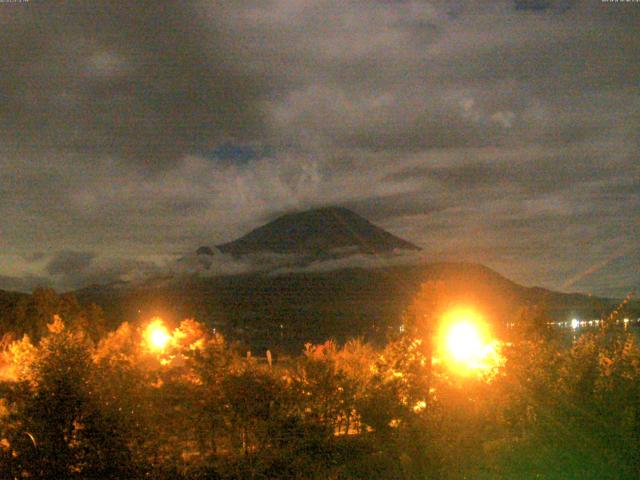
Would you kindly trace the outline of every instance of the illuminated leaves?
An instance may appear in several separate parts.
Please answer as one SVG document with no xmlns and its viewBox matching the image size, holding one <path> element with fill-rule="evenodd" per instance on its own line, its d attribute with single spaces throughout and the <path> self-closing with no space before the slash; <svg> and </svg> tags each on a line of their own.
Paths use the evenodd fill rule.
<svg viewBox="0 0 640 480">
<path fill-rule="evenodd" d="M 22 339 L 11 343 L 6 350 L 0 353 L 0 381 L 19 381 L 28 380 L 31 376 L 31 367 L 36 358 L 37 352 L 37 348 L 33 346 L 29 337 L 25 335 Z"/>
<path fill-rule="evenodd" d="M 35 344 L 28 337 L 4 344 L 0 364 L 0 478 L 20 478 L 24 471 L 34 479 L 47 468 L 60 478 L 190 478 L 197 471 L 210 478 L 299 478 L 298 473 L 321 472 L 314 478 L 348 478 L 354 456 L 360 459 L 364 478 L 375 478 L 376 472 L 385 472 L 382 478 L 436 478 L 444 471 L 462 472 L 465 462 L 481 464 L 489 454 L 493 460 L 519 444 L 571 442 L 569 425 L 605 452 L 609 446 L 599 443 L 599 432 L 606 432 L 608 442 L 633 438 L 640 395 L 640 351 L 632 335 L 586 335 L 573 345 L 556 345 L 535 336 L 501 346 L 505 363 L 489 383 L 485 377 L 453 375 L 444 361 L 439 361 L 429 337 L 406 334 L 380 349 L 356 340 L 341 346 L 333 342 L 308 346 L 300 357 L 278 357 L 270 364 L 259 352 L 248 358 L 205 325 L 189 318 L 173 326 L 159 319 L 121 325 L 94 345 L 79 329 L 64 328 L 63 317 L 52 317 L 47 333 Z M 163 348 L 151 350 L 147 342 L 150 325 L 163 326 Z M 633 442 L 615 444 L 626 456 L 635 447 Z M 127 474 L 109 470 L 123 467 Z M 576 452 L 584 447 L 575 439 Z M 552 431 L 560 425 L 565 429 L 559 433 Z M 503 478 L 522 478 L 506 473 Z M 140 477 L 131 474 L 134 465 Z"/>
<path fill-rule="evenodd" d="M 47 324 L 47 328 L 50 333 L 54 334 L 58 334 L 63 332 L 65 327 L 63 322 L 60 316 L 56 314 L 55 314 L 51 323 Z"/>
</svg>

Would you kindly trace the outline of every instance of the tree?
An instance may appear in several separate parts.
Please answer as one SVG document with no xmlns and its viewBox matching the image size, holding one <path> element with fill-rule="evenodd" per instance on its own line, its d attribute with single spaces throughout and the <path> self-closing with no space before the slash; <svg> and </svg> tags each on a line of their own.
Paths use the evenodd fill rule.
<svg viewBox="0 0 640 480">
<path fill-rule="evenodd" d="M 116 427 L 119 423 L 113 418 L 108 418 L 100 408 L 95 396 L 97 381 L 91 355 L 91 346 L 82 335 L 65 331 L 62 321 L 57 317 L 49 326 L 51 333 L 41 340 L 31 359 L 22 361 L 28 362 L 17 381 L 10 385 L 8 397 L 11 403 L 10 421 L 14 427 L 9 442 L 17 459 L 15 467 L 37 478 L 47 479 L 100 477 L 107 478 L 129 478 L 131 473 L 128 451 Z"/>
</svg>

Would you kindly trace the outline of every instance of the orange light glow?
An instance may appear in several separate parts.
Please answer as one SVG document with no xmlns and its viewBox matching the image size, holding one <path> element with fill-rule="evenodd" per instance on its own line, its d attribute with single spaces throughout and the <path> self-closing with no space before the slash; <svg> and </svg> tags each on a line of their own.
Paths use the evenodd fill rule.
<svg viewBox="0 0 640 480">
<path fill-rule="evenodd" d="M 456 373 L 464 375 L 487 372 L 500 365 L 501 357 L 497 350 L 498 342 L 492 339 L 487 325 L 478 314 L 469 309 L 457 309 L 451 311 L 444 316 L 440 332 L 438 353 L 442 360 Z"/>
<path fill-rule="evenodd" d="M 155 317 L 145 329 L 143 336 L 149 349 L 152 351 L 163 351 L 171 339 L 171 335 L 164 324 L 161 318 Z"/>
</svg>

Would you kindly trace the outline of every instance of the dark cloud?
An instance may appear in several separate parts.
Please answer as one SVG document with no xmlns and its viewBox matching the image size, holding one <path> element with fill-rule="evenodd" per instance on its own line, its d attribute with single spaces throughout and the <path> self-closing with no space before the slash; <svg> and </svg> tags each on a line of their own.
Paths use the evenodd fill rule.
<svg viewBox="0 0 640 480">
<path fill-rule="evenodd" d="M 619 165 L 598 153 L 580 148 L 576 152 L 568 148 L 559 153 L 550 150 L 546 155 L 529 160 L 481 162 L 473 160 L 463 160 L 461 164 L 445 165 L 416 165 L 389 175 L 387 179 L 398 181 L 414 179 L 429 179 L 439 182 L 453 191 L 464 191 L 488 187 L 519 188 L 530 194 L 543 194 L 560 190 L 577 185 L 606 180 L 613 182 L 609 188 L 613 189 L 620 174 Z M 632 192 L 623 186 L 617 192 L 623 194 Z"/>
<path fill-rule="evenodd" d="M 9 291 L 31 293 L 36 287 L 52 287 L 52 280 L 46 277 L 32 275 L 14 276 L 0 275 L 0 287 L 2 290 Z"/>
<path fill-rule="evenodd" d="M 46 267 L 47 274 L 56 275 L 69 275 L 82 273 L 89 268 L 95 257 L 95 253 L 66 250 L 58 253 L 49 261 Z"/>
<path fill-rule="evenodd" d="M 515 0 L 516 9 L 521 10 L 545 10 L 551 6 L 552 2 L 549 0 Z"/>
<path fill-rule="evenodd" d="M 486 184 L 491 185 L 504 182 L 504 174 L 499 167 L 486 163 L 474 162 L 464 164 L 444 167 L 430 166 L 415 166 L 389 176 L 390 179 L 399 180 L 420 177 L 428 177 L 446 184 L 454 188 L 466 188 Z"/>
<path fill-rule="evenodd" d="M 26 252 L 21 255 L 21 257 L 29 263 L 36 262 L 40 261 L 44 259 L 46 255 L 44 252 Z"/>
<path fill-rule="evenodd" d="M 562 13 L 574 6 L 576 2 L 575 0 L 515 0 L 515 9 L 522 11 L 534 11 L 539 12 L 551 10 Z"/>
<path fill-rule="evenodd" d="M 0 56 L 4 72 L 0 79 L 3 100 L 0 115 L 5 148 L 118 155 L 133 158 L 150 167 L 183 154 L 213 145 L 225 138 L 252 138 L 257 134 L 260 124 L 256 101 L 263 89 L 256 78 L 243 73 L 236 64 L 233 39 L 224 34 L 224 21 L 214 12 L 205 12 L 198 1 L 163 1 L 153 6 L 137 2 L 71 1 L 61 2 L 32 2 L 24 6 L 2 6 L 3 27 L 0 31 L 0 42 L 3 46 Z"/>
<path fill-rule="evenodd" d="M 424 192 L 412 192 L 410 193 L 402 193 L 385 196 L 367 197 L 349 202 L 345 203 L 346 207 L 355 210 L 371 221 L 378 222 L 384 222 L 399 216 L 426 215 L 448 209 L 452 206 L 452 202 L 444 202 L 439 198 L 434 198 L 434 196 Z"/>
<path fill-rule="evenodd" d="M 150 276 L 179 270 L 172 268 L 173 261 L 152 261 L 148 260 L 95 254 L 88 252 L 65 250 L 56 253 L 48 261 L 45 268 L 48 277 L 42 277 L 31 275 L 20 277 L 0 277 L 0 288 L 7 289 L 15 289 L 23 291 L 29 291 L 36 286 L 44 284 L 52 286 L 61 291 L 76 289 L 84 286 L 122 281 L 139 281 Z"/>
<path fill-rule="evenodd" d="M 160 265 L 167 255 L 181 255 L 200 246 L 229 241 L 281 212 L 330 204 L 346 205 L 438 257 L 483 261 L 522 282 L 559 288 L 582 268 L 602 260 L 613 239 L 625 246 L 633 241 L 640 209 L 637 160 L 640 101 L 636 80 L 640 77 L 640 8 L 622 2 L 560 1 L 365 1 L 249 0 L 245 2 L 161 1 L 151 7 L 143 2 L 34 1 L 0 6 L 0 249 L 11 260 L 0 260 L 0 273 L 10 277 L 53 275 L 60 286 L 78 285 L 106 278 L 133 278 Z M 633 280 L 637 262 L 629 252 L 616 261 L 611 289 Z M 95 252 L 95 256 L 73 266 L 48 256 L 29 261 L 31 252 Z M 577 286 L 592 284 L 605 293 L 607 286 L 592 275 Z"/>
</svg>

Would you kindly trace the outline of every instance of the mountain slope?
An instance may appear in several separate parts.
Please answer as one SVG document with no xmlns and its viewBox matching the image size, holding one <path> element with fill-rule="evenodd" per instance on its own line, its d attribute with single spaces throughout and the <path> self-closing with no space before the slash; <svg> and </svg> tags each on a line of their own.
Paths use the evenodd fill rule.
<svg viewBox="0 0 640 480">
<path fill-rule="evenodd" d="M 397 249 L 408 250 L 419 250 L 418 247 L 374 225 L 364 218 L 345 208 L 337 207 L 329 207 L 284 215 L 248 233 L 237 240 L 217 246 L 220 251 L 237 256 L 265 252 L 283 254 L 326 255 L 340 253 L 386 253 Z"/>
<path fill-rule="evenodd" d="M 442 281 L 453 295 L 455 301 L 481 310 L 488 320 L 497 325 L 517 321 L 519 307 L 537 305 L 546 306 L 552 318 L 565 321 L 577 316 L 581 318 L 594 318 L 611 308 L 611 301 L 574 294 L 563 294 L 542 289 L 520 286 L 483 265 L 462 263 L 430 263 L 370 269 L 352 268 L 326 272 L 292 273 L 278 276 L 258 274 L 206 277 L 196 275 L 171 279 L 164 278 L 128 288 L 93 288 L 76 292 L 83 303 L 94 302 L 102 306 L 115 324 L 123 319 L 144 321 L 156 314 L 175 321 L 193 317 L 219 329 L 232 338 L 244 340 L 252 349 L 273 348 L 297 352 L 308 342 L 322 342 L 329 338 L 340 340 L 356 336 L 381 341 L 400 324 L 403 313 L 423 284 L 429 281 Z"/>
<path fill-rule="evenodd" d="M 391 331 L 397 331 L 405 311 L 425 283 L 432 281 L 443 282 L 449 302 L 472 306 L 498 327 L 517 321 L 520 308 L 524 306 L 545 306 L 552 317 L 565 321 L 574 317 L 593 318 L 610 309 L 611 301 L 575 294 L 570 295 L 518 285 L 485 266 L 466 263 L 417 263 L 419 258 L 408 255 L 410 264 L 383 263 L 394 255 L 355 256 L 356 263 L 349 263 L 351 254 L 382 254 L 400 250 L 419 250 L 416 246 L 389 233 L 346 208 L 331 207 L 284 215 L 250 232 L 237 240 L 214 247 L 199 247 L 194 258 L 203 269 L 186 270 L 187 274 L 156 277 L 137 284 L 92 287 L 78 291 L 77 295 L 83 303 L 94 302 L 103 307 L 113 326 L 124 320 L 145 322 L 153 315 L 159 315 L 170 321 L 195 318 L 221 330 L 232 338 L 244 340 L 252 348 L 281 348 L 296 352 L 307 342 L 322 342 L 331 337 L 341 341 L 355 335 L 382 342 Z M 238 257 L 236 263 L 248 266 L 251 273 L 221 275 L 221 263 L 235 261 L 218 254 L 216 250 Z M 283 254 L 263 256 L 258 253 Z M 367 264 L 367 268 L 353 266 Z"/>
</svg>

